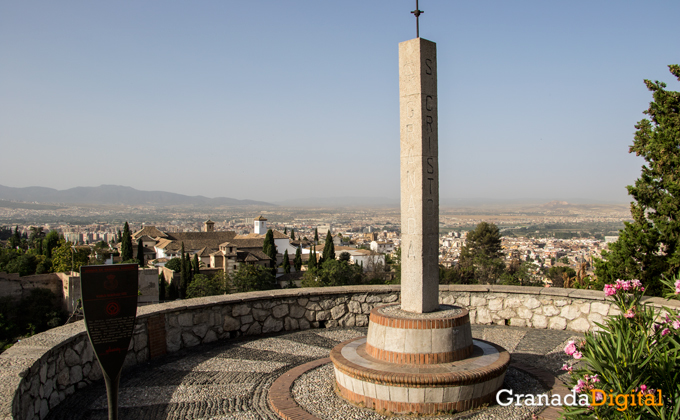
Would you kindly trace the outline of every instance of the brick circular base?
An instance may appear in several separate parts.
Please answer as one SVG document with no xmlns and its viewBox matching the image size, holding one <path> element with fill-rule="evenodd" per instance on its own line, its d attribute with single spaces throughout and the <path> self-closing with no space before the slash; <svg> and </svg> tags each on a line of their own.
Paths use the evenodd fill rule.
<svg viewBox="0 0 680 420">
<path fill-rule="evenodd" d="M 337 387 L 340 395 L 351 402 L 364 405 L 369 408 L 399 413 L 431 414 L 442 411 L 462 411 L 481 406 L 489 401 L 502 386 L 505 374 L 510 361 L 509 353 L 500 346 L 481 340 L 474 340 L 472 356 L 466 359 L 454 362 L 428 365 L 409 365 L 389 363 L 375 358 L 366 352 L 366 337 L 343 342 L 331 351 L 331 360 L 334 364 Z"/>
<path fill-rule="evenodd" d="M 400 303 L 376 307 L 370 313 L 369 328 L 368 332 L 366 350 L 369 355 L 376 359 L 391 363 L 410 364 L 430 364 L 447 363 L 464 359 L 470 356 L 473 350 L 471 329 L 467 309 L 449 305 L 440 305 L 440 310 L 429 313 L 419 314 L 403 312 L 400 308 Z"/>
</svg>

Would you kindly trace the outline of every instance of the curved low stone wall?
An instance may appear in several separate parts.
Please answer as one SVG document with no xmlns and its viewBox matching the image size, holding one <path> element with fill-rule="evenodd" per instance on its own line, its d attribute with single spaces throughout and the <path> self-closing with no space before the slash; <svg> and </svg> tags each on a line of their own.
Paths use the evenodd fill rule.
<svg viewBox="0 0 680 420">
<path fill-rule="evenodd" d="M 218 340 L 289 330 L 339 326 L 367 326 L 369 313 L 374 307 L 399 300 L 400 286 L 370 286 L 291 289 L 218 296 L 165 303 L 138 308 L 137 321 L 125 365 L 129 367 L 180 349 Z M 86 334 L 83 321 L 79 321 L 22 340 L 0 355 L 0 419 L 41 419 L 67 396 L 101 378 L 102 374 Z M 605 316 L 617 313 L 611 299 L 605 298 L 602 292 L 569 289 L 477 285 L 463 286 L 440 286 L 440 302 L 468 308 L 471 323 L 506 325 L 539 328 L 566 329 L 582 332 L 595 328 L 595 322 L 602 322 Z M 663 299 L 651 298 L 646 301 L 658 307 L 673 305 Z"/>
</svg>

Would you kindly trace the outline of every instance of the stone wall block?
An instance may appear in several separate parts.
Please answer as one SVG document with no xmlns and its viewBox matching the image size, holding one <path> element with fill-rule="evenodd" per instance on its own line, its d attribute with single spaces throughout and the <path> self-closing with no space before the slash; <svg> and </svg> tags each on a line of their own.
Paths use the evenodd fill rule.
<svg viewBox="0 0 680 420">
<path fill-rule="evenodd" d="M 476 308 L 482 307 L 487 305 L 487 301 L 485 298 L 477 296 L 472 296 L 470 306 Z"/>
<path fill-rule="evenodd" d="M 517 315 L 515 311 L 509 308 L 507 308 L 497 312 L 497 314 L 500 318 L 505 319 L 515 318 Z"/>
<path fill-rule="evenodd" d="M 326 322 L 326 328 L 331 328 L 340 326 L 337 320 L 330 320 Z"/>
<path fill-rule="evenodd" d="M 378 295 L 368 295 L 366 298 L 366 302 L 369 303 L 375 303 L 382 302 L 382 298 Z"/>
<path fill-rule="evenodd" d="M 491 314 L 489 310 L 486 308 L 478 308 L 477 311 L 477 323 L 480 324 L 491 324 L 492 320 Z"/>
<path fill-rule="evenodd" d="M 544 329 L 548 327 L 548 319 L 546 316 L 535 314 L 531 319 L 531 321 L 533 328 L 542 329 Z"/>
<path fill-rule="evenodd" d="M 591 305 L 591 314 L 593 313 L 597 313 L 601 315 L 607 315 L 609 311 L 610 305 L 611 304 L 600 302 L 592 302 Z"/>
<path fill-rule="evenodd" d="M 278 332 L 282 330 L 283 328 L 283 323 L 282 321 L 271 316 L 265 320 L 263 325 L 262 328 L 262 333 Z"/>
<path fill-rule="evenodd" d="M 301 318 L 304 316 L 306 309 L 302 306 L 296 305 L 292 305 L 290 308 L 290 317 L 297 319 Z"/>
<path fill-rule="evenodd" d="M 347 327 L 354 327 L 356 324 L 356 315 L 352 313 L 349 313 L 341 320 L 340 325 Z"/>
<path fill-rule="evenodd" d="M 608 316 L 611 316 L 620 315 L 621 313 L 620 309 L 615 305 L 611 305 L 608 312 Z"/>
<path fill-rule="evenodd" d="M 193 322 L 194 325 L 201 324 L 205 324 L 211 327 L 214 323 L 213 315 L 212 311 L 202 311 L 194 315 Z"/>
<path fill-rule="evenodd" d="M 170 328 L 166 333 L 166 346 L 168 352 L 173 352 L 178 351 L 181 347 L 181 328 Z"/>
<path fill-rule="evenodd" d="M 248 335 L 258 335 L 262 333 L 262 329 L 261 325 L 257 322 L 254 322 L 248 329 L 245 334 Z"/>
<path fill-rule="evenodd" d="M 56 372 L 56 366 L 52 360 L 51 364 L 48 360 L 47 376 L 48 378 L 52 378 L 55 376 Z"/>
<path fill-rule="evenodd" d="M 349 298 L 348 296 L 344 295 L 340 296 L 335 298 L 334 306 L 340 305 L 348 302 Z"/>
<path fill-rule="evenodd" d="M 309 300 L 308 298 L 300 298 L 298 299 L 297 300 L 297 304 L 302 307 L 305 308 Z"/>
<path fill-rule="evenodd" d="M 178 327 L 179 325 L 178 317 L 177 314 L 167 314 L 166 317 L 168 325 L 172 327 Z"/>
<path fill-rule="evenodd" d="M 306 305 L 306 309 L 310 310 L 311 311 L 320 311 L 324 309 L 316 302 L 311 301 Z"/>
<path fill-rule="evenodd" d="M 81 357 L 83 363 L 88 363 L 93 361 L 94 359 L 94 353 L 93 348 L 88 339 L 84 348 Z"/>
<path fill-rule="evenodd" d="M 331 315 L 334 320 L 337 320 L 343 317 L 347 312 L 347 308 L 345 304 L 343 303 L 332 308 L 331 311 Z"/>
<path fill-rule="evenodd" d="M 554 317 L 549 319 L 548 326 L 549 329 L 562 330 L 566 329 L 567 322 L 564 318 L 558 317 Z"/>
<path fill-rule="evenodd" d="M 48 402 L 46 399 L 44 399 L 40 401 L 40 406 L 39 415 L 41 420 L 45 418 L 47 415 L 49 411 L 49 407 Z"/>
<path fill-rule="evenodd" d="M 516 308 L 521 306 L 522 302 L 523 301 L 519 299 L 521 298 L 510 297 L 510 298 L 505 299 L 503 304 L 504 308 Z"/>
<path fill-rule="evenodd" d="M 295 330 L 299 329 L 299 324 L 297 320 L 293 318 L 287 316 L 284 320 L 284 329 L 287 331 Z"/>
<path fill-rule="evenodd" d="M 222 327 L 224 331 L 235 331 L 239 329 L 241 325 L 240 321 L 226 314 L 223 318 L 223 322 Z"/>
<path fill-rule="evenodd" d="M 88 375 L 88 379 L 92 381 L 96 381 L 102 378 L 103 377 L 102 373 L 101 368 L 98 362 L 96 363 L 92 363 L 91 368 L 91 369 Z"/>
<path fill-rule="evenodd" d="M 245 315 L 240 317 L 240 321 L 242 325 L 245 324 L 249 324 L 253 322 L 254 320 L 253 316 L 251 315 Z"/>
<path fill-rule="evenodd" d="M 476 317 L 477 311 L 473 309 L 472 309 L 470 310 L 469 311 L 469 319 L 471 324 L 475 324 L 476 322 Z"/>
<path fill-rule="evenodd" d="M 368 316 L 367 315 L 359 314 L 360 315 L 356 315 L 356 320 L 355 322 L 357 327 L 363 327 L 368 326 L 369 320 Z"/>
<path fill-rule="evenodd" d="M 45 382 L 47 379 L 47 364 L 45 363 L 41 363 L 40 370 L 40 375 L 39 373 L 40 381 L 41 383 L 45 383 Z"/>
<path fill-rule="evenodd" d="M 332 299 L 326 299 L 322 301 L 321 300 L 320 305 L 323 309 L 324 310 L 330 310 L 334 305 L 334 300 Z"/>
<path fill-rule="evenodd" d="M 139 334 L 134 337 L 134 350 L 137 352 L 141 350 L 147 346 L 148 342 L 148 338 L 147 334 Z"/>
<path fill-rule="evenodd" d="M 65 367 L 61 369 L 57 375 L 57 384 L 58 384 L 60 388 L 62 388 L 66 387 L 69 383 L 69 368 Z"/>
<path fill-rule="evenodd" d="M 441 300 L 440 298 L 440 302 L 441 304 L 452 305 L 455 303 L 455 297 L 450 294 L 446 294 L 442 296 L 442 294 L 440 294 Z"/>
<path fill-rule="evenodd" d="M 197 345 L 200 344 L 201 340 L 193 334 L 189 332 L 182 332 L 181 336 L 182 340 L 183 343 L 185 347 L 192 347 Z"/>
<path fill-rule="evenodd" d="M 310 328 L 311 327 L 309 322 L 306 318 L 302 318 L 298 320 L 299 325 L 299 329 L 302 330 L 306 330 Z"/>
<path fill-rule="evenodd" d="M 71 383 L 76 383 L 82 380 L 83 379 L 82 370 L 82 366 L 78 365 L 76 366 L 71 367 L 69 374 Z"/>
<path fill-rule="evenodd" d="M 305 318 L 310 322 L 312 322 L 316 320 L 316 313 L 315 311 L 307 310 L 305 313 Z"/>
<path fill-rule="evenodd" d="M 348 309 L 350 313 L 361 313 L 362 311 L 361 307 L 361 303 L 355 300 L 351 300 L 348 304 Z"/>
<path fill-rule="evenodd" d="M 83 348 L 85 347 L 85 342 L 87 341 L 86 337 L 85 339 L 81 339 L 76 342 L 73 347 L 73 350 L 79 355 L 83 354 L 82 353 Z"/>
<path fill-rule="evenodd" d="M 374 306 L 368 303 L 362 303 L 361 306 L 361 313 L 365 314 L 369 314 L 373 307 Z"/>
<path fill-rule="evenodd" d="M 316 315 L 316 321 L 325 321 L 330 319 L 330 311 L 318 311 Z"/>
<path fill-rule="evenodd" d="M 576 305 L 568 305 L 563 307 L 560 313 L 560 317 L 564 318 L 567 320 L 573 320 L 580 316 L 581 314 L 579 307 Z"/>
<path fill-rule="evenodd" d="M 524 306 L 530 309 L 535 309 L 541 306 L 541 302 L 540 302 L 535 298 L 532 297 L 524 301 Z"/>
<path fill-rule="evenodd" d="M 455 302 L 456 302 L 457 305 L 466 308 L 470 306 L 470 296 L 468 295 L 466 296 L 461 296 L 457 297 Z"/>
<path fill-rule="evenodd" d="M 49 401 L 49 408 L 50 410 L 57 406 L 61 401 L 58 391 L 55 390 L 50 396 Z"/>
<path fill-rule="evenodd" d="M 533 315 L 533 312 L 529 309 L 523 306 L 519 306 L 515 309 L 516 311 L 518 316 L 523 319 L 531 319 Z"/>
<path fill-rule="evenodd" d="M 542 314 L 546 316 L 554 316 L 560 314 L 560 309 L 556 308 L 557 307 L 551 305 L 547 305 L 542 307 Z"/>
<path fill-rule="evenodd" d="M 193 327 L 191 331 L 200 339 L 203 339 L 209 329 L 209 326 L 205 324 L 201 324 Z"/>
<path fill-rule="evenodd" d="M 509 321 L 509 325 L 519 327 L 527 327 L 527 320 L 522 318 L 511 318 Z"/>
<path fill-rule="evenodd" d="M 232 316 L 234 317 L 246 315 L 250 313 L 251 309 L 248 305 L 244 304 L 240 304 L 242 305 L 235 305 L 232 311 Z"/>
<path fill-rule="evenodd" d="M 202 341 L 202 343 L 210 343 L 216 341 L 218 338 L 216 332 L 213 330 L 211 329 L 207 331 L 207 332 L 203 338 Z"/>
<path fill-rule="evenodd" d="M 567 329 L 580 332 L 585 332 L 589 330 L 590 328 L 590 324 L 587 319 L 583 318 L 577 318 L 567 324 Z"/>
<path fill-rule="evenodd" d="M 53 392 L 54 388 L 54 384 L 52 380 L 48 378 L 48 381 L 47 379 L 43 385 L 42 385 L 40 394 L 41 398 L 46 398 Z"/>
<path fill-rule="evenodd" d="M 582 313 L 585 314 L 589 314 L 591 309 L 591 304 L 587 302 L 582 302 L 584 303 L 581 303 L 579 308 Z"/>
<path fill-rule="evenodd" d="M 59 371 L 63 370 L 66 366 L 66 365 L 63 352 L 60 352 L 56 360 L 56 365 L 57 371 Z"/>
<path fill-rule="evenodd" d="M 562 307 L 568 305 L 569 303 L 569 301 L 563 299 L 559 299 L 554 301 L 554 305 L 558 307 Z"/>
<path fill-rule="evenodd" d="M 182 313 L 178 315 L 178 320 L 179 326 L 184 327 L 190 327 L 194 325 L 193 318 L 193 314 L 190 312 L 185 312 L 187 313 Z"/>
<path fill-rule="evenodd" d="M 399 299 L 399 295 L 395 294 L 391 294 L 387 296 L 383 299 L 384 304 L 385 303 L 390 303 L 395 302 Z"/>
<path fill-rule="evenodd" d="M 274 306 L 272 309 L 272 315 L 276 318 L 281 318 L 289 314 L 289 308 L 287 304 L 282 304 L 280 305 Z"/>
<path fill-rule="evenodd" d="M 365 294 L 356 294 L 352 296 L 351 300 L 360 302 L 361 303 L 365 302 L 367 297 L 367 295 Z"/>
<path fill-rule="evenodd" d="M 499 311 L 503 308 L 503 304 L 504 300 L 500 298 L 496 298 L 488 301 L 488 306 L 489 310 L 494 311 Z"/>
<path fill-rule="evenodd" d="M 266 310 L 254 308 L 252 311 L 252 314 L 255 320 L 262 322 L 263 321 L 270 315 L 270 312 Z"/>
</svg>

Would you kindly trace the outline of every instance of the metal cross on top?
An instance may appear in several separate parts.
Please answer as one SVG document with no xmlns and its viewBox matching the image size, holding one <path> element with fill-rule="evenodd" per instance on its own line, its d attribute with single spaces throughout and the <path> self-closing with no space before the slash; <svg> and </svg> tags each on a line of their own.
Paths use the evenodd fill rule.
<svg viewBox="0 0 680 420">
<path fill-rule="evenodd" d="M 424 11 L 420 10 L 419 11 L 418 0 L 416 0 L 416 10 L 410 12 L 415 15 L 416 19 L 416 26 L 417 38 L 419 38 L 419 18 L 420 14 L 424 13 Z"/>
</svg>

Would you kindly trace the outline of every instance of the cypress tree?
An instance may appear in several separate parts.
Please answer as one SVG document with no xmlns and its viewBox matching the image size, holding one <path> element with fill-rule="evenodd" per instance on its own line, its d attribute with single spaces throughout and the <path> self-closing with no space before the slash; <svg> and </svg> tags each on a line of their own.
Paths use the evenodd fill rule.
<svg viewBox="0 0 680 420">
<path fill-rule="evenodd" d="M 272 262 L 272 268 L 276 268 L 276 261 L 277 251 L 273 236 L 273 232 L 270 228 L 266 234 L 263 246 L 263 252 L 268 255 Z"/>
<path fill-rule="evenodd" d="M 159 275 L 159 301 L 161 301 L 161 302 L 165 300 L 166 290 L 166 284 L 164 274 L 161 272 Z"/>
<path fill-rule="evenodd" d="M 291 267 L 289 259 L 288 251 L 287 248 L 284 252 L 283 259 L 283 266 L 285 274 L 289 274 L 290 273 L 290 269 Z"/>
<path fill-rule="evenodd" d="M 141 237 L 139 240 L 138 238 L 137 249 L 137 259 L 140 266 L 142 267 L 145 265 L 144 262 L 144 250 L 143 245 Z"/>
<path fill-rule="evenodd" d="M 184 298 L 185 294 L 187 278 L 187 264 L 185 256 L 184 248 L 184 244 L 182 241 L 181 245 L 181 249 L 180 272 L 180 283 L 178 289 L 178 294 L 180 299 Z"/>
<path fill-rule="evenodd" d="M 328 231 L 324 248 L 322 255 L 323 260 L 326 261 L 330 260 L 335 259 L 335 255 L 333 239 L 330 231 Z"/>
<path fill-rule="evenodd" d="M 287 227 L 284 226 L 284 234 L 287 234 Z"/>
<path fill-rule="evenodd" d="M 315 244 L 318 244 L 319 238 L 318 234 L 318 230 L 319 229 L 315 228 L 314 233 L 314 238 Z"/>
<path fill-rule="evenodd" d="M 297 246 L 296 252 L 294 260 L 294 267 L 297 273 L 300 271 L 302 266 L 301 247 Z"/>
<path fill-rule="evenodd" d="M 291 230 L 290 236 L 291 240 L 295 240 L 295 230 L 293 227 Z"/>
<path fill-rule="evenodd" d="M 308 267 L 311 271 L 312 268 L 316 268 L 317 264 L 316 258 L 315 247 L 313 246 L 311 251 L 310 253 L 310 257 L 308 263 Z"/>
<path fill-rule="evenodd" d="M 121 242 L 122 240 L 121 251 L 121 257 L 122 261 L 128 261 L 133 259 L 132 242 L 131 234 L 129 226 L 126 220 L 124 227 Z"/>
<path fill-rule="evenodd" d="M 199 270 L 200 270 L 199 262 L 197 253 L 196 255 L 195 253 L 194 256 L 192 263 L 193 267 L 193 274 L 195 275 L 200 274 Z"/>
</svg>

